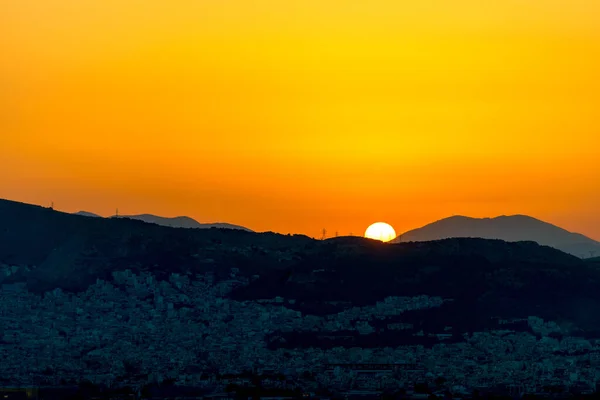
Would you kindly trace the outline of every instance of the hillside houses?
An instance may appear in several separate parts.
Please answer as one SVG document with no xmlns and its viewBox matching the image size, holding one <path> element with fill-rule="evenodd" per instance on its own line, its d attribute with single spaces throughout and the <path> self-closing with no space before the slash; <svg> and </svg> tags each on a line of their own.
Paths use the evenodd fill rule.
<svg viewBox="0 0 600 400">
<path fill-rule="evenodd" d="M 430 347 L 419 345 L 370 348 L 269 347 L 268 342 L 274 333 L 297 332 L 312 332 L 335 336 L 342 331 L 350 337 L 372 334 L 374 321 L 400 316 L 410 310 L 438 307 L 451 299 L 422 296 L 410 297 L 390 297 L 371 306 L 353 307 L 333 315 L 322 317 L 308 315 L 288 307 L 292 303 L 283 298 L 260 301 L 233 301 L 226 296 L 233 287 L 248 283 L 233 272 L 231 280 L 216 283 L 209 275 L 185 276 L 172 274 L 166 281 L 144 272 L 138 275 L 126 270 L 113 273 L 113 281 L 99 280 L 84 292 L 68 293 L 58 289 L 41 295 L 28 292 L 24 284 L 3 284 L 0 291 L 0 357 L 0 376 L 16 385 L 58 384 L 53 377 L 77 381 L 84 379 L 108 385 L 124 381 L 139 385 L 171 379 L 177 384 L 222 390 L 229 384 L 243 385 L 249 382 L 240 377 L 245 371 L 285 373 L 284 381 L 268 381 L 270 385 L 299 385 L 306 389 L 319 386 L 356 390 L 401 387 L 419 382 L 445 381 L 447 386 L 484 387 L 512 383 L 529 390 L 542 390 L 543 385 L 564 385 L 581 389 L 594 387 L 600 378 L 596 368 L 600 363 L 600 345 L 597 341 L 567 336 L 561 339 L 508 330 L 475 332 L 460 342 L 447 342 L 451 328 L 436 332 L 440 342 Z M 532 316 L 526 322 L 544 335 L 557 327 Z M 395 321 L 390 330 L 404 331 L 414 328 L 409 324 Z"/>
</svg>

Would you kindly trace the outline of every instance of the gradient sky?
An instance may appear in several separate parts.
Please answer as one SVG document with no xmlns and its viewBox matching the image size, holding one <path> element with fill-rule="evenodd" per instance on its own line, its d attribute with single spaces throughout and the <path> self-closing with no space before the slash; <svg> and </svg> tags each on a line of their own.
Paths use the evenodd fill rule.
<svg viewBox="0 0 600 400">
<path fill-rule="evenodd" d="M 177 0 L 1 0 L 0 5 L 0 197 L 44 205 L 54 201 L 57 209 L 70 212 L 82 209 L 106 215 L 149 212 L 166 216 L 189 215 L 202 222 L 225 221 L 256 229 L 319 235 L 321 231 L 362 234 L 370 223 L 381 220 L 392 224 L 399 233 L 456 213 L 477 217 L 524 213 L 600 240 L 600 3 L 596 0 L 416 0 Z"/>
</svg>

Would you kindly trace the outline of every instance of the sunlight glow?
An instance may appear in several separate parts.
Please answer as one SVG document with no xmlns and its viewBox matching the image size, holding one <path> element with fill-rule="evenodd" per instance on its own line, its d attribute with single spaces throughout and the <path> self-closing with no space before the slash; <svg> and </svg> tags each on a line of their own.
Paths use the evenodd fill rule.
<svg viewBox="0 0 600 400">
<path fill-rule="evenodd" d="M 199 221 L 226 221 L 256 230 L 319 236 L 322 225 L 343 232 L 360 232 L 381 214 L 403 232 L 452 215 L 479 217 L 526 214 L 600 240 L 600 185 L 594 184 L 600 175 L 600 78 L 600 0 L 436 0 L 414 1 L 382 0 L 183 0 L 172 2 L 161 0 L 0 0 L 0 197 L 41 205 L 55 203 L 59 211 L 88 211 L 111 216 L 117 207 L 130 214 L 187 215 Z"/>
<path fill-rule="evenodd" d="M 386 223 L 382 222 L 378 222 L 369 226 L 365 232 L 365 237 L 370 239 L 379 240 L 385 242 L 391 241 L 396 237 L 396 233 L 392 226 Z"/>
</svg>

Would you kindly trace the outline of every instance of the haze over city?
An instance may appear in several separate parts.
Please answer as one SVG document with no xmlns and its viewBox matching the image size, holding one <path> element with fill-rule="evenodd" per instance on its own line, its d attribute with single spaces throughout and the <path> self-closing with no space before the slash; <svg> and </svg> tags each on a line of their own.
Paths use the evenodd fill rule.
<svg viewBox="0 0 600 400">
<path fill-rule="evenodd" d="M 370 223 L 385 220 L 400 233 L 455 214 L 483 217 L 524 213 L 600 240 L 599 131 L 600 79 L 600 4 L 585 0 L 551 1 L 542 0 L 489 2 L 470 0 L 410 2 L 384 1 L 180 1 L 176 7 L 159 0 L 83 2 L 64 0 L 20 0 L 0 4 L 0 197 L 54 207 L 69 212 L 85 210 L 111 216 L 117 207 L 125 214 L 150 213 L 166 216 L 188 215 L 202 222 L 222 221 L 246 226 L 256 231 L 294 232 L 320 237 L 321 231 L 362 234 Z"/>
</svg>

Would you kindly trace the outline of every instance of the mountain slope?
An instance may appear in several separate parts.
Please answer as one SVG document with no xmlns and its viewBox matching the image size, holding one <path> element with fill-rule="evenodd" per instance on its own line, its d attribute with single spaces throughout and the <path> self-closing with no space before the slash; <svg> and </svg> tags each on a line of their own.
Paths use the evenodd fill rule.
<svg viewBox="0 0 600 400">
<path fill-rule="evenodd" d="M 142 214 L 140 215 L 123 215 L 118 218 L 127 218 L 142 221 L 148 223 L 153 223 L 158 225 L 176 228 L 187 228 L 208 229 L 212 228 L 231 229 L 237 229 L 251 232 L 252 230 L 242 226 L 225 223 L 200 223 L 190 217 L 182 216 L 170 218 L 157 216 L 149 214 Z"/>
<path fill-rule="evenodd" d="M 76 215 L 89 217 L 102 218 L 100 215 L 93 213 L 85 211 L 80 211 L 73 214 Z"/>
<path fill-rule="evenodd" d="M 594 254 L 600 254 L 600 243 L 578 233 L 573 233 L 556 226 L 528 216 L 520 215 L 502 216 L 494 218 L 484 218 L 480 219 L 461 216 L 455 216 L 440 220 L 417 229 L 406 232 L 394 240 L 395 243 L 403 242 L 436 240 L 455 237 L 467 237 L 491 239 L 498 239 L 508 241 L 534 241 L 542 245 L 547 245 L 576 256 L 584 258 L 589 257 Z"/>
<path fill-rule="evenodd" d="M 270 233 L 256 234 L 241 230 L 227 229 L 175 229 L 126 218 L 92 218 L 60 212 L 48 208 L 0 199 L 0 267 L 15 267 L 16 271 L 9 276 L 10 280 L 27 280 L 30 290 L 43 291 L 58 287 L 74 291 L 83 290 L 98 278 L 109 277 L 113 270 L 129 266 L 141 269 L 153 269 L 160 274 L 168 274 L 193 267 L 200 271 L 215 270 L 217 275 L 227 274 L 228 268 L 255 269 L 259 270 L 278 263 L 280 252 L 293 252 L 311 239 L 301 235 L 287 236 Z M 248 254 L 257 253 L 250 260 Z M 0 273 L 0 280 L 7 278 Z"/>
</svg>

